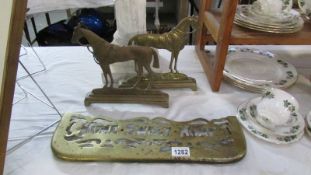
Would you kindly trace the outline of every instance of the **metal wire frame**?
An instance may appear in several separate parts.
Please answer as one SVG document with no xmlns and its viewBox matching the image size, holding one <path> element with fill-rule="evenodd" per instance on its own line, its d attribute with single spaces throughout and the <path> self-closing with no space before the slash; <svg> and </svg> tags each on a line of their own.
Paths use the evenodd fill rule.
<svg viewBox="0 0 311 175">
<path fill-rule="evenodd" d="M 32 76 L 40 72 L 30 73 L 29 71 L 26 67 L 22 62 L 23 61 L 19 60 L 19 63 L 22 68 L 23 68 L 27 75 L 23 76 L 23 79 L 28 78 L 30 78 L 34 83 L 47 100 L 49 102 L 47 103 L 31 93 L 26 91 L 17 81 L 17 87 L 21 88 L 24 94 L 24 97 L 17 102 L 19 102 L 27 97 L 27 94 L 29 94 L 41 102 L 45 104 L 55 110 L 56 112 L 60 117 L 59 119 L 48 126 L 42 129 L 36 133 L 30 136 L 11 148 L 7 150 L 7 155 L 10 154 L 18 149 L 30 141 L 34 138 L 38 136 L 47 130 L 52 127 L 59 122 L 60 118 L 62 118 L 62 115 L 58 109 L 52 101 L 39 84 L 35 79 L 35 78 Z M 28 53 L 26 51 L 26 54 L 20 55 L 23 56 L 27 54 Z M 45 65 L 43 69 L 46 70 Z M 17 103 L 16 101 L 15 104 Z"/>
</svg>

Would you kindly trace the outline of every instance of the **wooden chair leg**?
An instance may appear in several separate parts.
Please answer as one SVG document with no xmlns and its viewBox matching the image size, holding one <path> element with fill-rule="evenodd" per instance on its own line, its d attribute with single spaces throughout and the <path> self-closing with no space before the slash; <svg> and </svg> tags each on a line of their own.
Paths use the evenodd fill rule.
<svg viewBox="0 0 311 175">
<path fill-rule="evenodd" d="M 197 54 L 201 62 L 203 68 L 209 80 L 209 82 L 213 91 L 219 91 L 223 76 L 223 71 L 225 63 L 231 36 L 231 32 L 233 24 L 234 15 L 235 13 L 238 0 L 224 0 L 223 8 L 221 18 L 219 23 L 219 27 L 215 27 L 215 24 L 213 23 L 213 19 L 215 20 L 212 14 L 205 11 L 208 11 L 211 0 L 201 0 L 201 6 L 199 20 L 199 30 L 197 38 L 197 46 L 196 48 Z M 217 44 L 215 56 L 212 56 L 204 51 L 205 42 L 209 41 L 213 41 L 214 39 Z M 206 15 L 207 21 L 206 25 L 204 22 L 204 15 Z M 208 32 L 212 32 L 213 36 L 205 34 Z"/>
<path fill-rule="evenodd" d="M 230 43 L 231 33 L 233 25 L 233 22 L 236 10 L 236 7 L 238 3 L 238 0 L 224 0 L 224 5 L 219 29 L 218 33 L 217 44 L 215 58 L 216 59 L 211 61 L 211 65 L 213 68 L 213 73 L 212 84 L 211 84 L 213 91 L 219 91 L 219 90 L 223 76 L 223 71 L 225 63 L 228 50 L 228 47 Z"/>
<path fill-rule="evenodd" d="M 223 74 L 224 66 L 225 64 L 228 51 L 228 47 L 229 47 L 228 43 L 218 43 L 216 47 L 216 51 L 215 56 L 213 60 L 210 60 L 210 66 L 212 67 L 213 73 L 212 72 L 213 76 L 211 79 L 212 79 L 211 87 L 213 91 L 219 91 L 221 83 L 223 78 Z"/>
<path fill-rule="evenodd" d="M 3 81 L 0 83 L 2 87 L 0 87 L 0 147 L 0 175 L 3 174 L 6 152 L 8 135 L 10 123 L 10 119 L 12 110 L 12 105 L 14 94 L 15 84 L 19 54 L 21 44 L 21 40 L 23 31 L 23 25 L 24 23 L 27 4 L 27 0 L 13 0 L 12 4 L 11 19 L 11 23 L 9 27 L 14 30 L 9 31 L 7 48 L 6 51 L 6 56 L 4 59 L 7 61 L 4 65 L 4 70 L 0 72 L 3 73 Z"/>
<path fill-rule="evenodd" d="M 214 75 L 213 74 L 212 68 L 210 65 L 210 60 L 213 59 L 212 57 L 205 52 L 204 48 L 207 42 L 211 40 L 213 40 L 212 36 L 207 34 L 208 31 L 204 24 L 203 20 L 205 11 L 209 9 L 211 5 L 212 0 L 201 0 L 200 2 L 199 21 L 199 25 L 197 33 L 196 44 L 196 51 L 202 66 L 211 85 L 212 87 L 213 79 Z"/>
</svg>

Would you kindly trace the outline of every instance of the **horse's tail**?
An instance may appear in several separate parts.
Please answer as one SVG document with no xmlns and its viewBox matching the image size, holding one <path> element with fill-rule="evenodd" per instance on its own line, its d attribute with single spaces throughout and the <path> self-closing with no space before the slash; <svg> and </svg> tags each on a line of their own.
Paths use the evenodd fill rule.
<svg viewBox="0 0 311 175">
<path fill-rule="evenodd" d="M 153 56 L 153 67 L 155 68 L 159 68 L 159 60 L 158 55 L 155 49 L 151 48 Z"/>
<path fill-rule="evenodd" d="M 128 45 L 133 45 L 134 39 L 135 41 L 135 36 L 133 37 L 129 40 Z"/>
</svg>

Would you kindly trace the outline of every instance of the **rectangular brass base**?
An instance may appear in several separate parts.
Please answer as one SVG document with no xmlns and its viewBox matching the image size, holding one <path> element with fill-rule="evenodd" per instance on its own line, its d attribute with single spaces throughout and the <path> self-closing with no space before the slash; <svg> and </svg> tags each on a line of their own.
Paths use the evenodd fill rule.
<svg viewBox="0 0 311 175">
<path fill-rule="evenodd" d="M 172 73 L 168 72 L 170 73 L 159 73 L 155 74 L 151 83 L 151 87 L 155 89 L 162 89 L 181 88 L 189 88 L 194 91 L 198 90 L 197 89 L 196 80 L 193 78 L 187 76 L 187 75 L 180 73 Z M 132 87 L 136 83 L 137 77 L 134 77 L 121 84 L 120 88 L 127 88 Z M 138 87 L 142 88 L 146 88 L 148 86 L 150 82 L 148 78 L 145 77 L 144 76 L 138 85 Z"/>
<path fill-rule="evenodd" d="M 164 118 L 158 118 L 150 119 L 142 117 L 126 120 L 113 120 L 107 117 L 97 117 L 85 116 L 78 114 L 66 114 L 62 119 L 55 132 L 51 144 L 54 154 L 61 159 L 77 161 L 127 161 L 160 162 L 175 162 L 226 163 L 236 161 L 244 157 L 246 150 L 246 145 L 244 136 L 236 117 L 229 117 L 210 121 L 200 118 L 184 122 L 177 122 L 168 120 Z"/>
<path fill-rule="evenodd" d="M 165 93 L 158 90 L 154 90 L 132 89 L 126 89 L 106 88 L 102 88 L 100 89 L 94 89 L 91 93 L 87 95 L 84 102 L 85 106 L 89 106 L 93 103 L 128 103 L 143 104 L 158 105 L 167 108 L 169 107 L 169 98 L 168 94 Z"/>
</svg>

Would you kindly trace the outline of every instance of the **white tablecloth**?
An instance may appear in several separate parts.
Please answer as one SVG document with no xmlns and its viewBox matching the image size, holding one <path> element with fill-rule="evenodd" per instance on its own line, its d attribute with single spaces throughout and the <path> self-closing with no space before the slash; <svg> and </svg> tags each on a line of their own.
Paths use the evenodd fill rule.
<svg viewBox="0 0 311 175">
<path fill-rule="evenodd" d="M 238 105 L 252 97 L 259 95 L 241 90 L 226 83 L 222 84 L 220 91 L 216 93 L 212 92 L 193 48 L 189 46 L 181 52 L 178 65 L 179 70 L 197 80 L 198 92 L 185 89 L 164 90 L 170 95 L 169 109 L 156 106 L 133 104 L 96 104 L 86 109 L 83 104 L 84 97 L 91 89 L 102 87 L 101 72 L 99 67 L 94 61 L 91 54 L 84 47 L 58 47 L 36 48 L 39 55 L 45 63 L 48 70 L 35 76 L 37 80 L 61 112 L 77 112 L 95 115 L 104 115 L 119 118 L 125 118 L 141 116 L 153 117 L 158 116 L 165 116 L 169 119 L 181 121 L 201 117 L 208 119 L 218 118 L 236 114 Z M 244 130 L 247 144 L 247 155 L 240 161 L 235 163 L 222 165 L 214 164 L 159 163 L 121 163 L 99 162 L 70 162 L 60 160 L 53 156 L 50 146 L 51 139 L 55 126 L 48 131 L 11 153 L 7 155 L 5 166 L 5 174 L 16 175 L 67 175 L 71 174 L 78 175 L 90 174 L 95 175 L 109 174 L 114 175 L 149 174 L 174 175 L 205 174 L 216 175 L 247 175 L 252 174 L 257 175 L 272 174 L 293 175 L 311 175 L 311 139 L 305 135 L 298 143 L 287 145 L 277 145 L 268 143 L 256 138 Z M 9 148 L 28 136 L 38 131 L 53 122 L 60 118 L 54 111 L 31 96 L 27 98 L 14 105 L 10 133 Z M 296 65 L 299 71 L 301 70 L 310 77 L 311 59 L 311 51 L 310 46 L 251 46 L 271 50 Z M 305 116 L 311 108 L 311 83 L 306 77 L 300 76 L 297 83 L 287 91 L 294 95 L 300 104 L 300 113 Z M 41 69 L 39 64 L 29 49 L 28 55 L 21 58 L 31 72 Z M 170 55 L 168 51 L 159 50 L 161 68 L 162 72 L 168 71 L 168 67 Z M 20 81 L 21 86 L 42 98 L 38 90 L 29 78 Z M 125 69 L 117 69 L 122 66 L 122 62 L 114 65 L 114 76 L 116 80 L 121 80 L 128 76 Z M 15 98 L 17 100 L 22 97 L 21 90 L 17 88 Z M 20 68 L 18 77 L 25 73 Z"/>
</svg>

